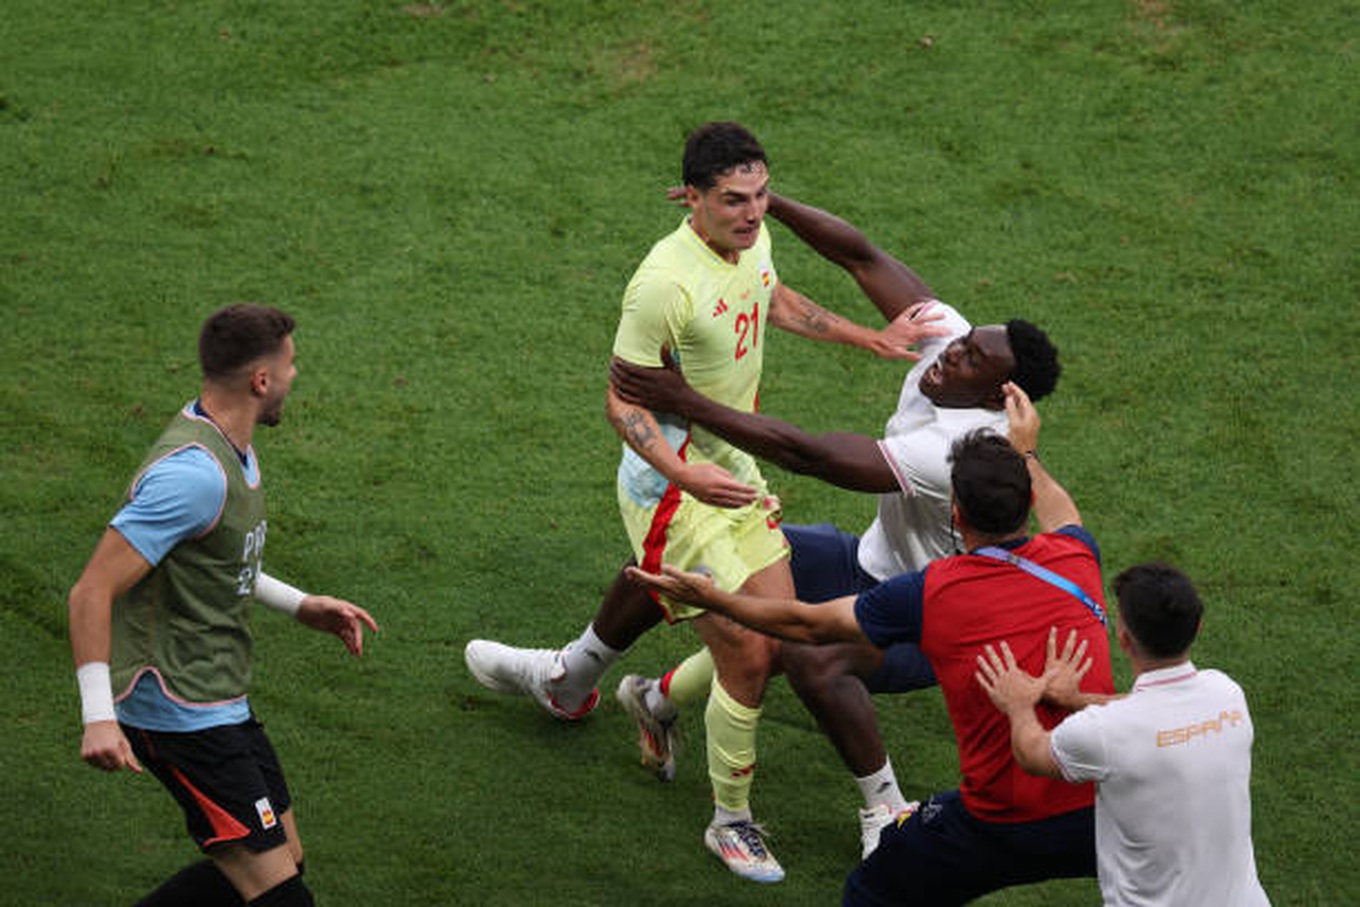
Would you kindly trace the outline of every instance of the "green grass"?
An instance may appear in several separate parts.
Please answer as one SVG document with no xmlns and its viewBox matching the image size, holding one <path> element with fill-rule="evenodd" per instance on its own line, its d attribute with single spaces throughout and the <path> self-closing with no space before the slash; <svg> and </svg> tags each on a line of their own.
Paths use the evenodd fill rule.
<svg viewBox="0 0 1360 907">
<path fill-rule="evenodd" d="M 790 878 L 768 889 L 732 879 L 698 844 L 709 810 L 698 714 L 684 718 L 692 745 L 674 785 L 660 786 L 635 766 L 629 723 L 611 701 L 583 726 L 558 726 L 525 702 L 486 695 L 464 671 L 460 647 L 474 635 L 553 645 L 578 632 L 627 549 L 612 496 L 618 442 L 601 414 L 605 371 L 623 283 L 648 246 L 679 220 L 662 191 L 677 180 L 683 134 L 707 118 L 741 119 L 767 144 L 777 188 L 851 218 L 979 323 L 1023 315 L 1046 325 L 1064 352 L 1065 380 L 1043 409 L 1045 460 L 1076 496 L 1112 570 L 1149 557 L 1173 559 L 1199 580 L 1210 610 L 1196 660 L 1228 670 L 1247 690 L 1256 725 L 1255 838 L 1260 875 L 1277 906 L 1360 901 L 1360 875 L 1345 843 L 1357 819 L 1356 568 L 1357 292 L 1357 5 L 1353 2 L 815 3 L 435 3 L 87 3 L 77 9 L 12 0 L 0 22 L 0 302 L 4 305 L 0 623 L 7 645 L 0 797 L 13 838 L 0 857 L 0 902 L 18 905 L 129 903 L 193 856 L 174 806 L 151 779 L 100 775 L 78 762 L 78 708 L 65 636 L 64 599 L 132 470 L 171 412 L 198 389 L 192 341 L 204 315 L 230 300 L 268 300 L 297 315 L 300 378 L 283 426 L 256 438 L 272 494 L 270 572 L 368 605 L 385 627 L 362 663 L 269 613 L 260 616 L 256 703 L 291 774 L 314 892 L 326 904 L 833 904 L 856 853 L 855 790 L 797 701 L 778 683 L 766 707 L 756 802 Z M 766 411 L 816 430 L 879 431 L 900 387 L 900 366 L 773 336 L 762 400 Z M 881 702 L 888 744 L 907 792 L 924 793 L 955 783 L 954 743 L 937 693 Z M 780 276 L 829 306 L 867 323 L 874 315 L 848 280 L 775 228 Z M 873 501 L 770 470 L 790 519 L 867 526 Z M 1092 904 L 1093 881 L 1004 891 L 988 905 Z M 690 650 L 690 630 L 654 632 L 624 664 L 653 672 Z"/>
</svg>

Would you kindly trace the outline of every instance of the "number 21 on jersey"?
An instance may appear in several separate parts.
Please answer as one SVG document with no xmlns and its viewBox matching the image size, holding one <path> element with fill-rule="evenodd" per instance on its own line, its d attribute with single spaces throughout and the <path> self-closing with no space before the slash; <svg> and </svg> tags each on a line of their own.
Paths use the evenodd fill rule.
<svg viewBox="0 0 1360 907">
<path fill-rule="evenodd" d="M 750 313 L 742 312 L 738 313 L 734 323 L 734 329 L 737 335 L 737 342 L 735 352 L 735 359 L 740 360 L 759 343 L 759 300 L 753 304 Z"/>
</svg>

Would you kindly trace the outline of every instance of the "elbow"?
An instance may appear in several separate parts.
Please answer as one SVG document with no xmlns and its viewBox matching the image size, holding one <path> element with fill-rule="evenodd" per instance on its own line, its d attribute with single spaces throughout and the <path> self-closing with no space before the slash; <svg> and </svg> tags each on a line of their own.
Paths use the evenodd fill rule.
<svg viewBox="0 0 1360 907">
<path fill-rule="evenodd" d="M 82 604 L 87 596 L 83 581 L 79 581 L 68 590 L 66 602 L 68 615 L 74 615 L 82 609 Z"/>
<path fill-rule="evenodd" d="M 1016 762 L 1022 770 L 1031 775 L 1042 775 L 1041 767 L 1037 761 L 1031 758 L 1029 754 L 1022 749 L 1015 749 L 1014 754 Z"/>
<path fill-rule="evenodd" d="M 621 409 L 622 404 L 611 383 L 608 388 L 603 403 L 603 407 L 606 418 L 611 425 L 619 425 Z"/>
</svg>

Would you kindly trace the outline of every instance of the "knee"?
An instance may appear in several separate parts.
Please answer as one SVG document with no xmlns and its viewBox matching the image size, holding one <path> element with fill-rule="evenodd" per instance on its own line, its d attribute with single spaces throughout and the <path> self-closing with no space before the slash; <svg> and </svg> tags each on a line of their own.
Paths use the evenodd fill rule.
<svg viewBox="0 0 1360 907">
<path fill-rule="evenodd" d="M 757 634 L 750 634 L 740 640 L 740 644 L 721 652 L 710 648 L 714 656 L 716 672 L 730 691 L 763 686 L 777 668 L 777 641 Z"/>
<path fill-rule="evenodd" d="M 785 644 L 780 653 L 781 665 L 792 687 L 801 694 L 805 692 L 812 693 L 825 688 L 847 673 L 847 666 L 827 648 L 807 645 Z"/>
</svg>

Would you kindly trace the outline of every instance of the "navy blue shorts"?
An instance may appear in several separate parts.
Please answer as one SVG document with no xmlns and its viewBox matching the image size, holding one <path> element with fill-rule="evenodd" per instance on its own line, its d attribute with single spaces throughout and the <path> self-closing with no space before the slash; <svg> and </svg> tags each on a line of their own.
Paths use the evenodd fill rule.
<svg viewBox="0 0 1360 907">
<path fill-rule="evenodd" d="M 875 907 L 898 904 L 945 905 L 962 904 L 995 890 L 1057 878 L 1096 876 L 1094 812 L 1090 807 L 1032 822 L 1012 824 L 984 822 L 969 814 L 956 791 L 936 795 L 899 825 L 890 825 L 882 831 L 878 848 L 846 879 L 843 895 L 844 907 Z"/>
<path fill-rule="evenodd" d="M 782 528 L 791 548 L 790 565 L 798 598 L 813 603 L 865 592 L 879 585 L 879 581 L 860 567 L 858 560 L 859 537 L 841 530 L 829 523 L 811 525 L 783 524 Z M 914 644 L 900 643 L 884 649 L 884 664 L 872 675 L 861 679 L 870 693 L 900 693 L 935 686 L 937 681 L 930 663 Z"/>
<path fill-rule="evenodd" d="M 121 726 L 138 760 L 156 776 L 184 810 L 187 832 L 205 852 L 215 845 L 239 843 L 256 852 L 268 851 L 286 842 L 286 835 L 279 817 L 291 807 L 291 798 L 276 754 L 261 725 L 254 717 L 244 722 L 192 732 L 174 733 Z"/>
</svg>

